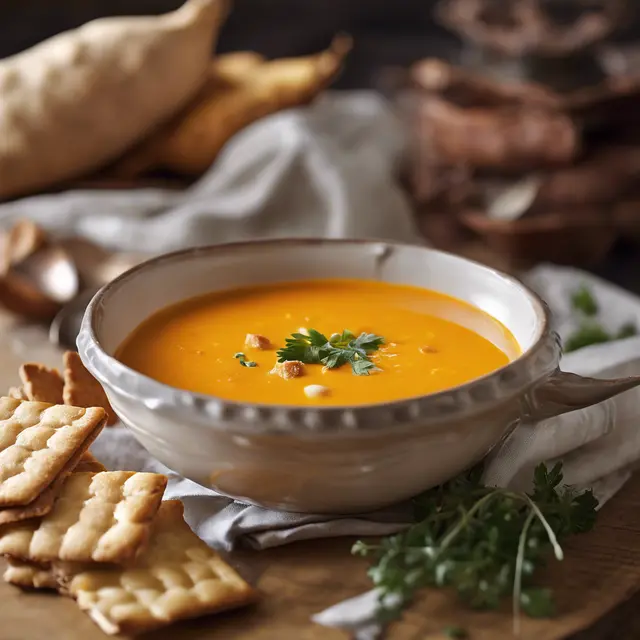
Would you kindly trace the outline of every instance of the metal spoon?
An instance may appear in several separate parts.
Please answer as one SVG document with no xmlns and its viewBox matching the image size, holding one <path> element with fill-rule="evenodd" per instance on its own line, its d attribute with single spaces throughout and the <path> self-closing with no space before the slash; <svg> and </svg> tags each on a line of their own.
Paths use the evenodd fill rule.
<svg viewBox="0 0 640 640">
<path fill-rule="evenodd" d="M 76 350 L 76 343 L 77 337 L 80 331 L 82 320 L 87 307 L 98 290 L 97 287 L 84 291 L 70 302 L 62 307 L 60 311 L 55 316 L 50 326 L 49 333 L 49 338 L 52 343 L 64 349 L 71 350 Z"/>
<path fill-rule="evenodd" d="M 95 285 L 83 291 L 62 307 L 51 323 L 49 334 L 50 341 L 62 348 L 75 350 L 77 337 L 80 330 L 83 317 L 88 305 L 101 286 L 109 282 L 122 273 L 144 260 L 146 256 L 139 254 L 115 254 L 95 267 L 90 279 Z"/>
<path fill-rule="evenodd" d="M 11 272 L 24 278 L 44 297 L 54 302 L 61 304 L 67 303 L 77 295 L 80 289 L 80 277 L 74 262 L 67 252 L 58 246 L 46 246 L 22 261 L 11 267 Z"/>
</svg>

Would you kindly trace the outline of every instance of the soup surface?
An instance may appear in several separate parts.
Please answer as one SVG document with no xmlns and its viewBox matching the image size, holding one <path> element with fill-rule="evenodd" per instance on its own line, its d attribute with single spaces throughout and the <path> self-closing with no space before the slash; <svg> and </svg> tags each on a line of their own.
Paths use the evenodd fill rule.
<svg viewBox="0 0 640 640">
<path fill-rule="evenodd" d="M 154 314 L 133 331 L 116 353 L 118 359 L 135 370 L 171 386 L 231 400 L 268 404 L 313 405 L 354 405 L 385 402 L 427 394 L 452 387 L 500 368 L 520 354 L 515 340 L 503 325 L 479 310 L 459 300 L 421 288 L 360 280 L 318 280 L 295 282 L 218 292 L 180 302 Z M 302 366 L 288 361 L 275 367 L 288 338 L 292 341 L 283 357 L 303 362 Z"/>
</svg>

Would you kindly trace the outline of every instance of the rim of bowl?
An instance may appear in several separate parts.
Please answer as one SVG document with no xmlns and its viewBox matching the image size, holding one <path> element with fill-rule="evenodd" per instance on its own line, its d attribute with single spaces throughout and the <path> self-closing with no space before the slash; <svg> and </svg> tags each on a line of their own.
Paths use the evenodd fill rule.
<svg viewBox="0 0 640 640">
<path fill-rule="evenodd" d="M 93 366 L 91 372 L 104 386 L 117 388 L 119 393 L 155 406 L 164 405 L 178 406 L 185 409 L 200 406 L 218 405 L 217 411 L 205 411 L 209 416 L 213 413 L 222 418 L 229 414 L 236 415 L 239 410 L 259 423 L 264 420 L 265 412 L 276 413 L 282 418 L 282 412 L 311 415 L 306 426 L 315 431 L 324 426 L 336 427 L 335 419 L 328 425 L 319 424 L 313 417 L 324 414 L 349 414 L 350 420 L 342 421 L 342 426 L 363 427 L 357 416 L 380 410 L 391 410 L 392 420 L 373 420 L 369 427 L 384 426 L 408 421 L 399 417 L 399 411 L 416 402 L 435 403 L 462 395 L 466 396 L 481 384 L 499 383 L 505 372 L 526 366 L 550 339 L 560 353 L 559 338 L 550 329 L 550 311 L 545 302 L 531 289 L 515 277 L 471 259 L 420 244 L 376 239 L 322 238 L 300 238 L 294 237 L 241 241 L 193 247 L 158 255 L 133 267 L 102 287 L 94 296 L 86 309 L 77 343 L 79 350 L 87 353 L 87 358 L 92 360 L 95 353 L 100 361 L 100 366 Z M 159 264 L 175 261 L 188 256 L 240 249 L 257 245 L 274 247 L 299 244 L 326 245 L 381 245 L 400 248 L 417 248 L 460 260 L 506 281 L 522 290 L 532 302 L 538 325 L 532 344 L 514 360 L 480 377 L 474 378 L 459 385 L 435 392 L 389 401 L 350 405 L 333 405 L 327 406 L 292 404 L 271 404 L 228 400 L 222 397 L 194 392 L 167 385 L 129 367 L 105 351 L 96 335 L 96 312 L 110 292 L 140 272 L 154 268 Z M 474 401 L 473 406 L 462 407 L 454 414 L 458 418 L 519 394 L 525 385 L 520 384 L 499 397 L 488 398 L 485 402 Z M 122 375 L 137 379 L 134 394 L 115 382 Z M 556 368 L 547 366 L 541 375 L 530 377 L 527 382 L 531 384 Z M 284 426 L 280 419 L 275 431 L 283 431 Z M 169 393 L 172 399 L 169 404 L 162 401 Z M 292 422 L 285 419 L 287 430 L 291 430 Z M 103 367 L 109 368 L 111 375 L 100 371 Z M 433 416 L 440 421 L 444 417 L 440 416 Z"/>
</svg>

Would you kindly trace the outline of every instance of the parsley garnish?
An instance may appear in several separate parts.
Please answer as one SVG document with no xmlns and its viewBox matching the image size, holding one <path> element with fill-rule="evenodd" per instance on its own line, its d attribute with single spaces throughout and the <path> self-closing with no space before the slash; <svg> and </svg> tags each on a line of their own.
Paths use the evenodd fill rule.
<svg viewBox="0 0 640 640">
<path fill-rule="evenodd" d="M 638 330 L 635 324 L 629 322 L 624 324 L 623 324 L 615 335 L 614 339 L 623 339 L 634 336 L 638 334 Z"/>
<path fill-rule="evenodd" d="M 244 353 L 240 352 L 239 352 L 234 355 L 234 358 L 239 360 L 240 365 L 245 367 L 252 368 L 257 366 L 257 363 L 254 361 L 250 361 L 246 360 L 246 357 Z"/>
<path fill-rule="evenodd" d="M 385 622 L 397 618 L 419 589 L 427 586 L 453 588 L 464 603 L 476 609 L 496 609 L 505 595 L 512 595 L 515 630 L 519 628 L 520 610 L 533 617 L 548 617 L 554 613 L 552 591 L 531 584 L 536 567 L 543 565 L 550 550 L 559 561 L 564 557 L 559 541 L 572 534 L 590 530 L 595 523 L 597 502 L 591 491 L 580 493 L 562 485 L 562 471 L 560 462 L 549 471 L 543 463 L 535 469 L 533 492 L 526 494 L 481 485 L 482 465 L 440 486 L 430 490 L 415 499 L 416 523 L 404 532 L 382 539 L 379 544 L 356 543 L 352 549 L 354 554 L 375 556 L 378 562 L 370 568 L 369 575 L 380 592 L 379 617 Z"/>
<path fill-rule="evenodd" d="M 614 338 L 605 330 L 603 326 L 596 322 L 583 322 L 566 340 L 564 346 L 564 351 L 568 353 L 592 345 L 604 343 L 612 341 Z"/>
<path fill-rule="evenodd" d="M 633 322 L 624 323 L 616 332 L 609 332 L 596 318 L 599 312 L 599 304 L 590 290 L 586 285 L 581 285 L 572 295 L 571 301 L 573 309 L 582 316 L 578 328 L 565 340 L 564 351 L 568 353 L 592 345 L 615 341 L 637 335 L 638 329 Z"/>
<path fill-rule="evenodd" d="M 583 284 L 573 292 L 571 300 L 574 310 L 578 311 L 589 317 L 597 315 L 599 308 L 598 304 L 591 291 L 587 286 Z"/>
<path fill-rule="evenodd" d="M 321 364 L 330 369 L 341 367 L 346 364 L 350 364 L 354 375 L 368 375 L 373 371 L 380 371 L 368 357 L 384 344 L 384 338 L 373 334 L 361 333 L 357 338 L 352 332 L 345 330 L 340 334 L 333 334 L 329 339 L 317 330 L 309 329 L 307 335 L 300 333 L 294 333 L 285 340 L 285 347 L 277 352 L 278 362 L 294 360 L 309 364 Z"/>
</svg>

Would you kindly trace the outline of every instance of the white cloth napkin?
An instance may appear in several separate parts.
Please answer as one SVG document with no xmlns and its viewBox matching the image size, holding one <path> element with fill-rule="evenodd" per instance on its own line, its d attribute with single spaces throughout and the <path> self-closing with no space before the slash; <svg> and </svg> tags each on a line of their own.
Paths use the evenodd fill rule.
<svg viewBox="0 0 640 640">
<path fill-rule="evenodd" d="M 167 252 L 190 246 L 268 237 L 294 236 L 355 237 L 415 241 L 419 238 L 409 205 L 395 179 L 405 142 L 402 126 L 381 97 L 371 92 L 328 93 L 310 107 L 286 111 L 259 121 L 235 136 L 226 146 L 207 174 L 184 192 L 162 189 L 66 191 L 57 194 L 35 196 L 0 204 L 0 224 L 7 224 L 20 217 L 28 217 L 55 233 L 83 236 L 106 247 L 129 251 Z"/>
</svg>

